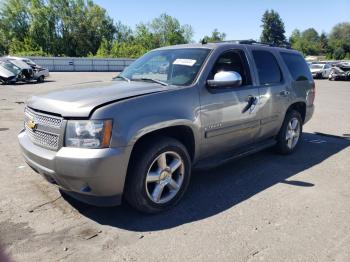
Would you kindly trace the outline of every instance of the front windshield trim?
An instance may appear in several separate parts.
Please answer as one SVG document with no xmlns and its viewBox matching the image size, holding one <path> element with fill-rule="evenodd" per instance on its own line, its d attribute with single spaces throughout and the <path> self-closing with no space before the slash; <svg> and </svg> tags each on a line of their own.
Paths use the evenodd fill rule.
<svg viewBox="0 0 350 262">
<path fill-rule="evenodd" d="M 166 86 L 170 85 L 169 84 L 165 82 L 161 81 L 157 79 L 149 78 L 140 78 L 138 79 L 133 79 L 133 81 L 150 81 Z"/>
<path fill-rule="evenodd" d="M 207 62 L 213 50 L 212 48 L 192 47 L 188 47 L 190 48 L 170 48 L 166 49 L 166 48 L 155 49 L 150 51 L 143 56 L 139 58 L 141 60 L 144 56 L 152 54 L 156 52 L 172 51 L 176 51 L 197 50 L 203 50 L 208 51 L 204 54 L 203 55 L 204 59 L 202 60 L 200 65 L 193 78 L 191 82 L 189 83 L 180 84 L 171 82 L 169 83 L 159 79 L 146 77 L 134 78 L 129 78 L 131 82 L 132 81 L 142 81 L 143 79 L 147 81 L 147 80 L 158 81 L 160 85 L 161 84 L 172 85 L 174 86 L 185 87 L 193 86 L 197 81 L 202 72 L 204 66 Z M 127 77 L 124 75 L 127 69 L 124 69 L 118 76 Z M 134 63 L 138 60 L 138 59 L 137 59 Z"/>
<path fill-rule="evenodd" d="M 120 78 L 118 79 L 122 79 L 128 82 L 129 84 L 131 81 L 129 78 L 125 77 L 122 75 L 121 74 L 121 73 L 115 77 L 113 77 L 113 80 Z"/>
</svg>

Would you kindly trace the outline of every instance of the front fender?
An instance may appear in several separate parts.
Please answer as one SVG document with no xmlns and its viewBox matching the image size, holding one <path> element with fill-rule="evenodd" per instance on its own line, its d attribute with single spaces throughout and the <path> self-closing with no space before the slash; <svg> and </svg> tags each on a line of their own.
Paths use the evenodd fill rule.
<svg viewBox="0 0 350 262">
<path fill-rule="evenodd" d="M 133 146 L 138 140 L 147 135 L 153 132 L 160 131 L 163 129 L 173 127 L 185 127 L 189 128 L 192 132 L 194 139 L 194 150 L 195 154 L 194 158 L 195 160 L 198 153 L 200 142 L 200 133 L 199 128 L 196 124 L 189 120 L 185 119 L 167 119 L 169 120 L 153 122 L 152 124 L 149 124 L 149 120 L 141 121 L 139 123 L 135 123 L 131 128 L 128 134 L 128 146 Z M 148 123 L 148 126 L 144 125 L 144 123 Z"/>
<path fill-rule="evenodd" d="M 128 145 L 133 145 L 139 139 L 145 135 L 155 131 L 170 127 L 182 126 L 189 127 L 192 131 L 195 138 L 195 139 L 199 139 L 197 137 L 199 132 L 198 128 L 190 121 L 185 119 L 173 119 L 171 120 L 161 121 L 150 124 L 148 123 L 146 119 L 146 122 L 144 122 L 149 124 L 146 126 L 144 126 L 141 120 L 140 123 L 136 123 L 132 126 L 128 135 Z"/>
</svg>

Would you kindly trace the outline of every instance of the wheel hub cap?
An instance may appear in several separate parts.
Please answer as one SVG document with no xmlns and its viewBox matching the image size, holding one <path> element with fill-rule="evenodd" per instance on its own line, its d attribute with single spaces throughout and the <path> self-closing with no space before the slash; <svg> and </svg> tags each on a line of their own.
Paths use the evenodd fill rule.
<svg viewBox="0 0 350 262">
<path fill-rule="evenodd" d="M 164 181 L 169 179 L 170 177 L 171 179 L 171 173 L 167 170 L 163 170 L 160 175 L 160 181 Z"/>
<path fill-rule="evenodd" d="M 176 196 L 180 189 L 182 185 L 184 177 L 185 172 L 185 168 L 184 163 L 181 157 L 175 152 L 167 151 L 157 156 L 151 165 L 147 173 L 145 187 L 146 185 L 146 192 L 150 200 L 158 204 L 162 204 L 168 202 Z"/>
<path fill-rule="evenodd" d="M 292 118 L 289 123 L 287 127 L 286 137 L 287 145 L 290 149 L 293 149 L 296 145 L 299 139 L 300 133 L 300 124 L 298 119 L 296 118 Z"/>
</svg>

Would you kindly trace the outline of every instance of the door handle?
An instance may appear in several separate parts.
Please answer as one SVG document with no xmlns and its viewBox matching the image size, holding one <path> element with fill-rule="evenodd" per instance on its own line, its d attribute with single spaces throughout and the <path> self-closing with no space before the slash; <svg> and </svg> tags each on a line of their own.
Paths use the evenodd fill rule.
<svg viewBox="0 0 350 262">
<path fill-rule="evenodd" d="M 249 110 L 252 106 L 253 104 L 254 106 L 257 102 L 257 98 L 254 96 L 249 95 L 247 101 L 247 105 L 242 109 L 242 113 L 244 113 Z"/>
<path fill-rule="evenodd" d="M 284 90 L 280 92 L 279 95 L 285 97 L 289 95 L 291 93 L 289 91 L 285 90 Z"/>
</svg>

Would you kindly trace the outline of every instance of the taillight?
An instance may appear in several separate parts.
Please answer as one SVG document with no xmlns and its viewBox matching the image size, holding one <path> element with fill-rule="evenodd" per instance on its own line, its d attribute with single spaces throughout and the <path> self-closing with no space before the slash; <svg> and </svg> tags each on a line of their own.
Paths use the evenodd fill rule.
<svg viewBox="0 0 350 262">
<path fill-rule="evenodd" d="M 315 81 L 312 81 L 311 86 L 312 84 L 311 88 L 308 93 L 307 98 L 308 105 L 313 105 L 315 99 L 316 91 Z"/>
</svg>

